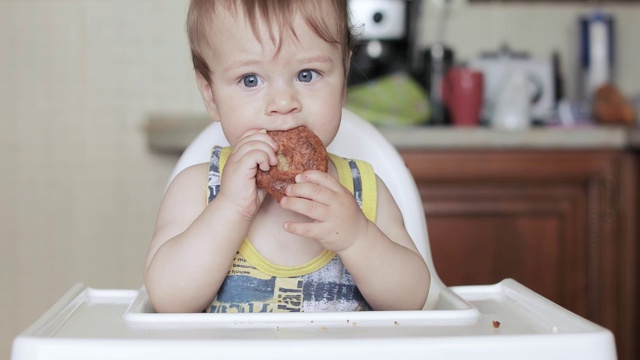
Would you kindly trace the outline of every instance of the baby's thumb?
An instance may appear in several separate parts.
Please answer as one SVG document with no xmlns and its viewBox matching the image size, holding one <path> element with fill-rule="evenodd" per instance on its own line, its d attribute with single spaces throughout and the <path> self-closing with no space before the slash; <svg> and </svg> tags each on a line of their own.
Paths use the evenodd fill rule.
<svg viewBox="0 0 640 360">
<path fill-rule="evenodd" d="M 267 193 L 264 189 L 260 188 L 258 188 L 257 191 L 257 201 L 258 209 L 264 200 L 267 194 Z"/>
</svg>

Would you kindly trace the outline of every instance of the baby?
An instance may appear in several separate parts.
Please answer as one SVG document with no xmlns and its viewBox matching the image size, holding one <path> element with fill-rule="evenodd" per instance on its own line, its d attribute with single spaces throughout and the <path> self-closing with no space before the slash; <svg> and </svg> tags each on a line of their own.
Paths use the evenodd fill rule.
<svg viewBox="0 0 640 360">
<path fill-rule="evenodd" d="M 145 266 L 145 285 L 154 309 L 159 312 L 241 312 L 399 310 L 422 309 L 431 283 L 429 271 L 404 226 L 402 216 L 388 189 L 367 163 L 331 155 L 327 172 L 309 170 L 297 175 L 279 203 L 256 186 L 256 174 L 278 164 L 278 145 L 266 131 L 281 131 L 303 126 L 314 132 L 327 147 L 337 134 L 346 93 L 346 78 L 349 68 L 352 41 L 347 0 L 192 0 L 188 16 L 188 31 L 197 84 L 208 113 L 215 121 L 219 121 L 230 147 L 213 149 L 210 162 L 189 167 L 175 177 L 163 198 Z"/>
</svg>

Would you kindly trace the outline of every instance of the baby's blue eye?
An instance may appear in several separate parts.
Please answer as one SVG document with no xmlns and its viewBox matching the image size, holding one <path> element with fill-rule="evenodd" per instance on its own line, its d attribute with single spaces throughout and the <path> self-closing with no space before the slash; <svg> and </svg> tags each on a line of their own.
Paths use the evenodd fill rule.
<svg viewBox="0 0 640 360">
<path fill-rule="evenodd" d="M 244 86 L 249 87 L 255 87 L 259 85 L 260 81 L 259 77 L 256 75 L 251 74 L 253 75 L 248 75 L 243 77 L 242 79 L 243 83 Z"/>
<path fill-rule="evenodd" d="M 317 74 L 315 71 L 306 69 L 308 70 L 303 70 L 297 74 L 297 80 L 301 82 L 310 82 L 315 78 Z"/>
</svg>

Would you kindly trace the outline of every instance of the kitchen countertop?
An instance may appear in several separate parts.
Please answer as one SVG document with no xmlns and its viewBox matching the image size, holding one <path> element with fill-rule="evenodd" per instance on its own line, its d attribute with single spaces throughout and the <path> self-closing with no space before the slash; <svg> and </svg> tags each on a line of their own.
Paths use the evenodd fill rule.
<svg viewBox="0 0 640 360">
<path fill-rule="evenodd" d="M 423 127 L 391 128 L 379 128 L 382 134 L 399 149 L 404 150 L 412 149 L 421 150 L 499 150 L 503 149 L 520 150 L 586 150 L 601 149 L 618 150 L 630 148 L 640 148 L 640 129 L 615 126 L 601 126 L 570 128 L 548 127 L 534 127 L 526 131 L 501 131 L 483 127 L 466 128 L 422 126 Z M 211 121 L 204 115 L 184 115 L 164 116 L 152 116 L 148 121 L 145 128 L 149 146 L 153 151 L 172 154 L 180 154 L 186 147 Z"/>
<path fill-rule="evenodd" d="M 623 149 L 631 146 L 630 137 L 630 130 L 622 127 L 595 127 L 574 129 L 554 128 L 535 128 L 525 131 L 503 131 L 480 127 L 470 128 L 442 127 L 422 127 L 407 129 L 380 129 L 386 138 L 400 149 L 436 149 L 451 150 L 486 149 L 538 149 L 542 150 L 561 149 Z M 637 138 L 636 145 L 640 145 L 640 137 Z"/>
</svg>

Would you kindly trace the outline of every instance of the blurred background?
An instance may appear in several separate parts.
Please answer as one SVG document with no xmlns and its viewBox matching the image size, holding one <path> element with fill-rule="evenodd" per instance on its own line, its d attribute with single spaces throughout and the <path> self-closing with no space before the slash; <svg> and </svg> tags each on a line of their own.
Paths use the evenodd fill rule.
<svg viewBox="0 0 640 360">
<path fill-rule="evenodd" d="M 151 130 L 177 127 L 176 122 L 194 117 L 198 126 L 207 121 L 193 77 L 184 26 L 188 0 L 0 0 L 0 194 L 0 358 L 8 358 L 12 339 L 34 321 L 74 284 L 80 282 L 96 288 L 140 288 L 142 281 L 143 262 L 164 187 L 180 151 L 149 148 Z M 640 31 L 640 4 L 636 2 L 596 3 L 584 1 L 448 1 L 424 0 L 409 30 L 396 46 L 409 46 L 407 54 L 422 60 L 417 68 L 405 69 L 421 87 L 417 90 L 426 102 L 430 101 L 424 61 L 439 44 L 453 55 L 446 66 L 469 66 L 498 56 L 505 48 L 542 63 L 546 73 L 561 80 L 543 89 L 555 92 L 538 120 L 562 122 L 553 113 L 562 99 L 572 105 L 592 96 L 584 93 L 584 67 L 581 60 L 580 18 L 601 10 L 615 19 L 615 63 L 608 79 L 631 105 L 640 93 L 640 47 L 636 36 Z M 354 87 L 397 70 L 395 63 L 352 81 Z M 414 122 L 428 124 L 434 105 L 428 103 Z M 384 42 L 369 49 L 372 58 L 386 48 Z M 367 60 L 363 59 L 361 75 L 366 71 Z M 179 119 L 162 122 L 151 119 Z M 581 119 L 570 117 L 572 123 Z"/>
</svg>

